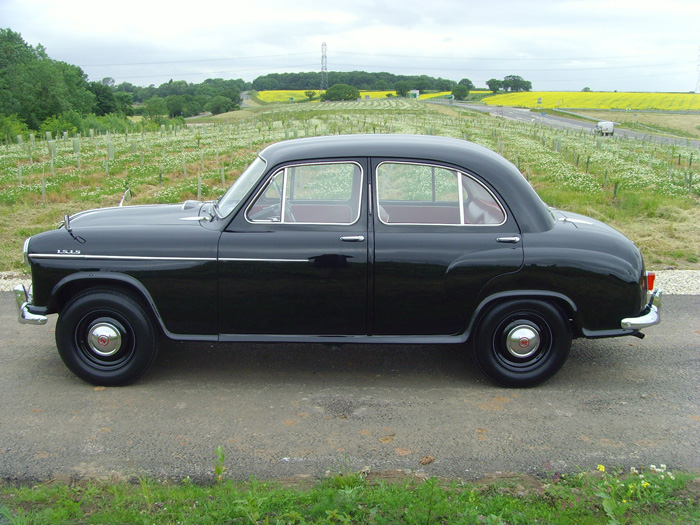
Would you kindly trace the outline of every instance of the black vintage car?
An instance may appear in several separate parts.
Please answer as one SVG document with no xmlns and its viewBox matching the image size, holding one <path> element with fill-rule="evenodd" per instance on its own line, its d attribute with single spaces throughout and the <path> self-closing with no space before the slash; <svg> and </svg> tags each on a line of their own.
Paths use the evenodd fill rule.
<svg viewBox="0 0 700 525">
<path fill-rule="evenodd" d="M 154 363 L 159 338 L 195 341 L 252 342 L 471 344 L 482 372 L 498 384 L 520 387 L 536 385 L 556 374 L 567 358 L 573 337 L 597 338 L 640 334 L 640 330 L 659 322 L 660 291 L 651 292 L 654 276 L 646 271 L 638 248 L 622 234 L 596 220 L 548 208 L 513 165 L 488 149 L 460 140 L 428 136 L 359 135 L 312 138 L 286 141 L 266 147 L 229 190 L 215 202 L 190 201 L 177 205 L 124 206 L 88 211 L 69 216 L 58 229 L 33 236 L 24 243 L 24 258 L 31 268 L 33 284 L 28 293 L 21 285 L 15 289 L 20 322 L 43 324 L 48 314 L 57 313 L 56 344 L 63 361 L 79 377 L 94 384 L 121 385 L 137 379 Z"/>
</svg>

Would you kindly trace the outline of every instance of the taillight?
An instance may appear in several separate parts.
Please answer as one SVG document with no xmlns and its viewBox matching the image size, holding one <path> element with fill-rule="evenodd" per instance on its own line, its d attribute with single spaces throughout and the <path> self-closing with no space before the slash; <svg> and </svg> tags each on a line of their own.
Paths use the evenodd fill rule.
<svg viewBox="0 0 700 525">
<path fill-rule="evenodd" d="M 654 272 L 646 272 L 647 283 L 647 287 L 650 292 L 654 289 L 655 278 L 656 276 Z"/>
</svg>

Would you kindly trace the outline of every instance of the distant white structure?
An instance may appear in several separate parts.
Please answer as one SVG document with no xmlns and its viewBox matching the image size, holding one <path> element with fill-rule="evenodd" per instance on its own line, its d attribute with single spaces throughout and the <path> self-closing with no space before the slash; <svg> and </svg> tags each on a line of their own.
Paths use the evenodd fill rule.
<svg viewBox="0 0 700 525">
<path fill-rule="evenodd" d="M 329 89 L 328 82 L 327 59 L 327 46 L 326 42 L 322 42 L 322 47 L 321 73 L 320 91 L 323 92 Z"/>
<path fill-rule="evenodd" d="M 409 98 L 414 99 L 419 99 L 420 97 L 420 91 L 418 90 L 410 90 L 409 93 Z"/>
<path fill-rule="evenodd" d="M 594 129 L 594 133 L 603 136 L 612 136 L 614 133 L 614 122 L 608 121 L 601 121 L 597 123 Z"/>
</svg>

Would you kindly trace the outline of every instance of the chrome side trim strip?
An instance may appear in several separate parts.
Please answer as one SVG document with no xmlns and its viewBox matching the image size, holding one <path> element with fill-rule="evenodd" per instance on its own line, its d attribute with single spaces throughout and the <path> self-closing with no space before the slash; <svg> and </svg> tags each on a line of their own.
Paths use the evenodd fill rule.
<svg viewBox="0 0 700 525">
<path fill-rule="evenodd" d="M 224 262 L 302 262 L 304 263 L 309 262 L 309 259 L 277 259 L 255 258 L 220 258 L 219 261 Z"/>
<path fill-rule="evenodd" d="M 122 260 L 155 261 L 201 261 L 208 262 L 212 261 L 235 262 L 309 262 L 309 259 L 289 259 L 267 258 L 208 258 L 186 257 L 161 257 L 139 256 L 121 256 L 99 255 L 69 254 L 42 254 L 38 253 L 29 255 L 30 258 L 45 259 L 73 259 L 96 260 Z"/>
<path fill-rule="evenodd" d="M 124 256 L 102 255 L 67 254 L 45 254 L 37 253 L 35 254 L 29 254 L 29 258 L 46 259 L 75 259 L 98 260 L 142 260 L 165 261 L 216 261 L 216 258 L 179 257 L 167 257 L 145 256 Z"/>
</svg>

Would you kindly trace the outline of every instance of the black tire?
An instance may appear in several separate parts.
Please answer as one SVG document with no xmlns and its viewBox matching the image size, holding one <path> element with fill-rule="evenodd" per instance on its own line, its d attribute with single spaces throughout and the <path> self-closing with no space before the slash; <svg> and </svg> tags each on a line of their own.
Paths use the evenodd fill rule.
<svg viewBox="0 0 700 525">
<path fill-rule="evenodd" d="M 572 338 L 567 317 L 553 304 L 537 300 L 516 300 L 496 305 L 488 311 L 479 322 L 474 340 L 474 352 L 477 363 L 486 376 L 496 383 L 508 387 L 529 387 L 537 385 L 552 377 L 562 367 L 568 356 L 571 346 Z"/>
<path fill-rule="evenodd" d="M 88 382 L 96 385 L 113 386 L 125 385 L 135 380 L 147 371 L 154 361 L 157 354 L 157 338 L 151 319 L 139 303 L 125 293 L 109 290 L 89 290 L 71 299 L 60 312 L 55 331 L 57 348 L 64 363 L 75 375 Z"/>
</svg>

